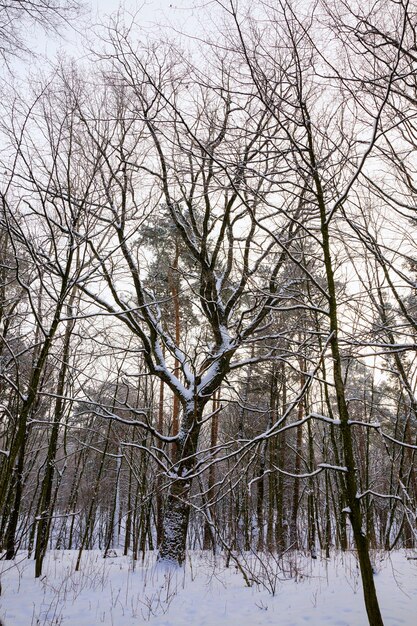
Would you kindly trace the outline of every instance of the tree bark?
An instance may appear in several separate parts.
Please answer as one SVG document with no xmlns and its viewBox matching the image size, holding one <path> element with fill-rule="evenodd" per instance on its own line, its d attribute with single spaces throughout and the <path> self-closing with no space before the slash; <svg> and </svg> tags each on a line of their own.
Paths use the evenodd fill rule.
<svg viewBox="0 0 417 626">
<path fill-rule="evenodd" d="M 186 557 L 186 544 L 190 513 L 190 504 L 189 497 L 192 479 L 187 477 L 193 472 L 195 461 L 195 453 L 197 449 L 198 439 L 201 426 L 201 421 L 204 405 L 197 399 L 185 407 L 177 443 L 177 461 L 173 469 L 173 476 L 166 503 L 163 524 L 162 540 L 159 550 L 158 561 L 182 566 Z"/>
<path fill-rule="evenodd" d="M 321 221 L 322 241 L 328 290 L 330 326 L 330 345 L 333 361 L 333 373 L 340 424 L 344 460 L 346 468 L 344 486 L 346 499 L 349 509 L 349 515 L 358 556 L 361 574 L 365 604 L 370 626 L 384 626 L 377 597 L 369 551 L 369 541 L 363 529 L 363 522 L 360 502 L 357 497 L 358 485 L 351 428 L 349 421 L 350 417 L 347 403 L 342 372 L 342 359 L 339 346 L 337 302 L 334 272 L 330 249 L 330 242 L 329 229 L 323 194 L 312 150 L 311 136 L 309 134 L 310 142 L 310 148 L 318 201 L 320 210 Z"/>
</svg>

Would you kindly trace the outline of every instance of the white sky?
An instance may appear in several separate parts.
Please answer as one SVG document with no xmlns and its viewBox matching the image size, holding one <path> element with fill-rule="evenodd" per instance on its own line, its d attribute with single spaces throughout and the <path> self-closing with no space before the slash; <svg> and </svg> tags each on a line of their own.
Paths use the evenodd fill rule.
<svg viewBox="0 0 417 626">
<path fill-rule="evenodd" d="M 33 58 L 16 60 L 12 61 L 13 73 L 21 76 L 30 75 L 36 69 L 54 62 L 58 55 L 72 57 L 78 59 L 83 57 L 85 53 L 85 46 L 91 45 L 93 41 L 94 26 L 106 23 L 111 15 L 115 13 L 121 7 L 131 14 L 136 14 L 136 21 L 146 28 L 155 28 L 160 24 L 171 24 L 179 30 L 188 29 L 195 20 L 196 11 L 193 5 L 195 0 L 146 0 L 140 1 L 124 0 L 82 0 L 86 8 L 84 17 L 76 22 L 73 27 L 62 28 L 60 36 L 44 32 L 40 27 L 29 29 L 24 33 L 26 44 L 37 55 L 35 61 Z"/>
<path fill-rule="evenodd" d="M 106 24 L 112 14 L 116 13 L 120 7 L 136 17 L 136 22 L 146 29 L 156 31 L 159 25 L 170 25 L 179 31 L 186 31 L 194 33 L 198 21 L 196 17 L 199 11 L 193 7 L 195 0 L 80 0 L 84 7 L 84 15 L 71 26 L 61 27 L 59 35 L 45 31 L 39 26 L 30 26 L 26 22 L 22 27 L 25 44 L 36 55 L 31 57 L 17 58 L 12 57 L 8 59 L 8 69 L 0 64 L 0 76 L 7 84 L 13 77 L 30 81 L 38 70 L 42 71 L 54 65 L 58 57 L 80 59 L 84 57 L 88 48 L 92 48 L 95 27 Z M 210 0 L 202 0 L 201 5 L 206 7 L 210 4 Z"/>
</svg>

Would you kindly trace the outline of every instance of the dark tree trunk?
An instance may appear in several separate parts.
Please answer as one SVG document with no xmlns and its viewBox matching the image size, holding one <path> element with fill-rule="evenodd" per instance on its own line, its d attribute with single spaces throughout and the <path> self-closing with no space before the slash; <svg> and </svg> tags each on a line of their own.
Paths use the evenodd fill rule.
<svg viewBox="0 0 417 626">
<path fill-rule="evenodd" d="M 209 468 L 208 475 L 207 504 L 212 507 L 210 508 L 209 513 L 211 520 L 211 524 L 207 519 L 204 528 L 203 549 L 208 550 L 211 546 L 214 552 L 215 550 L 215 535 L 213 529 L 213 523 L 215 516 L 213 501 L 215 496 L 215 491 L 214 487 L 216 478 L 215 465 L 211 464 Z M 213 415 L 211 419 L 211 430 L 210 445 L 213 456 L 217 445 L 218 431 L 218 409 L 220 405 L 220 389 L 213 395 Z"/>
<path fill-rule="evenodd" d="M 384 626 L 377 597 L 369 551 L 369 540 L 363 529 L 363 518 L 360 503 L 357 497 L 358 485 L 351 427 L 349 421 L 349 414 L 342 372 L 342 360 L 340 352 L 338 333 L 338 320 L 336 290 L 334 273 L 330 250 L 330 238 L 327 217 L 321 184 L 317 174 L 315 180 L 321 217 L 322 241 L 329 297 L 330 336 L 330 344 L 333 361 L 333 373 L 339 416 L 344 459 L 346 470 L 344 483 L 345 495 L 349 510 L 349 515 L 358 556 L 362 580 L 365 604 L 370 626 Z M 310 141 L 310 149 L 312 152 L 312 145 Z M 314 156 L 311 163 L 315 163 Z"/>
<path fill-rule="evenodd" d="M 186 546 L 190 512 L 189 494 L 191 487 L 192 479 L 187 477 L 192 473 L 195 463 L 195 456 L 201 424 L 201 419 L 204 405 L 195 401 L 193 407 L 184 414 L 177 444 L 177 461 L 174 467 L 175 472 L 166 501 L 163 525 L 162 540 L 159 548 L 158 561 L 179 565 L 183 565 L 186 555 Z"/>
</svg>

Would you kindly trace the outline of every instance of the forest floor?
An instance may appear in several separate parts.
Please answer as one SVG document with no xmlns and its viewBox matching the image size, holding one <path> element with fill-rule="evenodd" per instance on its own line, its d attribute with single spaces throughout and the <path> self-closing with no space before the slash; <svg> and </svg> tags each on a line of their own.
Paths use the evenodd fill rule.
<svg viewBox="0 0 417 626">
<path fill-rule="evenodd" d="M 305 555 L 287 555 L 281 560 L 253 555 L 246 557 L 245 569 L 249 578 L 256 580 L 250 588 L 246 585 L 240 569 L 232 560 L 228 569 L 222 555 L 216 558 L 205 553 L 192 553 L 184 570 L 171 570 L 156 566 L 153 553 L 134 564 L 131 558 L 114 555 L 104 559 L 99 551 L 84 552 L 80 572 L 74 572 L 77 551 L 50 551 L 46 557 L 43 577 L 34 580 L 34 562 L 21 553 L 14 562 L 0 561 L 1 584 L 0 617 L 4 626 L 136 626 L 143 624 L 162 626 L 303 626 L 363 626 L 367 623 L 356 559 L 353 554 L 333 554 L 330 561 L 320 557 L 315 561 Z M 417 556 L 416 551 L 396 551 L 389 554 L 378 552 L 374 555 L 377 589 L 386 626 L 415 626 L 417 622 Z"/>
</svg>

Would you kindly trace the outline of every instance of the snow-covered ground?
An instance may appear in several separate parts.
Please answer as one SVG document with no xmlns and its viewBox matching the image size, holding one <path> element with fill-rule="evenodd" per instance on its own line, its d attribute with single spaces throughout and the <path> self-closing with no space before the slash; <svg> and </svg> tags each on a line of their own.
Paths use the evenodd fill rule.
<svg viewBox="0 0 417 626">
<path fill-rule="evenodd" d="M 160 626 L 301 626 L 305 624 L 312 626 L 363 626 L 367 623 L 356 561 L 352 554 L 334 555 L 330 561 L 319 558 L 314 561 L 305 556 L 288 556 L 282 561 L 251 556 L 245 565 L 252 572 L 247 575 L 258 582 L 246 587 L 241 571 L 232 560 L 226 569 L 224 557 L 214 558 L 206 554 L 193 553 L 184 571 L 164 570 L 155 566 L 152 555 L 134 565 L 129 557 L 115 556 L 104 559 L 99 551 L 83 553 L 80 572 L 74 572 L 77 553 L 73 551 L 48 553 L 44 568 L 45 574 L 40 580 L 34 580 L 34 562 L 28 560 L 23 552 L 13 563 L 0 560 L 2 592 L 0 598 L 0 618 L 6 626 L 37 626 L 56 625 L 79 626 L 136 626 L 147 623 Z M 417 622 L 417 562 L 415 553 L 401 551 L 386 555 L 379 553 L 375 555 L 376 583 L 386 626 L 415 626 Z"/>
</svg>

